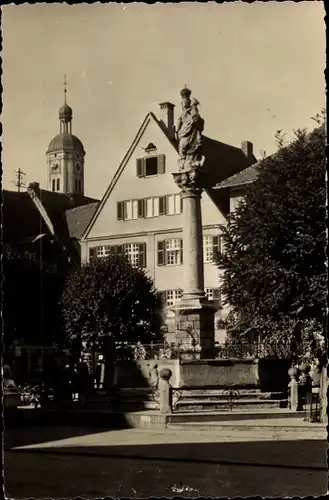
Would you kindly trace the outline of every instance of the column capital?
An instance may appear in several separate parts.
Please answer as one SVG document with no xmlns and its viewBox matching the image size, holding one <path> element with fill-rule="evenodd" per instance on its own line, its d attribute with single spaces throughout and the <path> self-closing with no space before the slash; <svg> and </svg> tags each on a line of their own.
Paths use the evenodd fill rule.
<svg viewBox="0 0 329 500">
<path fill-rule="evenodd" d="M 202 182 L 201 183 L 202 177 L 202 173 L 198 167 L 193 167 L 187 170 L 172 174 L 175 182 L 181 190 L 183 195 L 188 196 L 192 196 L 201 197 L 203 189 Z"/>
</svg>

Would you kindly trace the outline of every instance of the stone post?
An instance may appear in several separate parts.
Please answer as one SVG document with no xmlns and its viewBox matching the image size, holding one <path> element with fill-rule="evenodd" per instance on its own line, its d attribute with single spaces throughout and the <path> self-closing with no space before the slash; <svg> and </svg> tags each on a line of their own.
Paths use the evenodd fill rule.
<svg viewBox="0 0 329 500">
<path fill-rule="evenodd" d="M 290 381 L 288 385 L 289 389 L 289 399 L 290 409 L 293 411 L 297 411 L 298 407 L 298 382 L 297 380 L 298 370 L 296 367 L 292 366 L 288 371 L 291 380 Z"/>
<path fill-rule="evenodd" d="M 169 380 L 171 377 L 172 373 L 170 369 L 165 368 L 160 371 L 159 389 L 160 397 L 160 414 L 172 414 L 172 389 Z"/>
</svg>

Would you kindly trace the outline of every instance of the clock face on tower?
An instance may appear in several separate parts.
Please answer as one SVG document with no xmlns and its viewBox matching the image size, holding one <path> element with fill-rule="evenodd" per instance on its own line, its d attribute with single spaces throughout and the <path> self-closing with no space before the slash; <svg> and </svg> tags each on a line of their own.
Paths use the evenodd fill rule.
<svg viewBox="0 0 329 500">
<path fill-rule="evenodd" d="M 81 164 L 80 163 L 76 163 L 75 168 L 76 172 L 79 173 L 81 172 L 82 168 Z"/>
<path fill-rule="evenodd" d="M 51 166 L 52 171 L 55 172 L 59 170 L 59 165 L 57 163 L 53 163 Z"/>
</svg>

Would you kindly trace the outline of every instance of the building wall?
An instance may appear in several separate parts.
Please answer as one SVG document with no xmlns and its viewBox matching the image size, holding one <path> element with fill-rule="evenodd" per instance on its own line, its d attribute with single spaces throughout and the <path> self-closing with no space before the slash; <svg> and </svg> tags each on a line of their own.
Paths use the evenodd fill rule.
<svg viewBox="0 0 329 500">
<path fill-rule="evenodd" d="M 236 189 L 231 189 L 230 196 L 230 213 L 234 212 L 239 204 L 243 199 L 245 194 L 245 189 L 241 188 L 234 188 Z"/>
</svg>

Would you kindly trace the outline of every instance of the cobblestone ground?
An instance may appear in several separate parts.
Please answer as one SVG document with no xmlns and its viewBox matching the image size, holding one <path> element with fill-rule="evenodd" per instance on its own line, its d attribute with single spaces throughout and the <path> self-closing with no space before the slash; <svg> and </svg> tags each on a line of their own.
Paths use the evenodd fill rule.
<svg viewBox="0 0 329 500">
<path fill-rule="evenodd" d="M 327 493 L 326 440 L 294 432 L 289 433 L 251 432 L 238 431 L 230 434 L 226 431 L 199 432 L 195 431 L 150 431 L 134 430 L 95 432 L 95 430 L 62 428 L 30 429 L 7 431 L 5 438 L 5 497 L 18 498 L 34 497 L 39 498 L 77 497 L 92 498 L 109 496 L 118 497 L 182 496 L 186 497 L 207 496 L 295 496 L 320 495 Z"/>
</svg>

